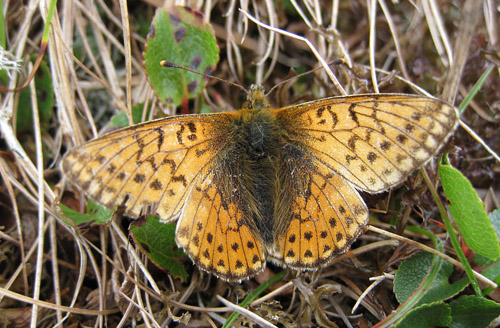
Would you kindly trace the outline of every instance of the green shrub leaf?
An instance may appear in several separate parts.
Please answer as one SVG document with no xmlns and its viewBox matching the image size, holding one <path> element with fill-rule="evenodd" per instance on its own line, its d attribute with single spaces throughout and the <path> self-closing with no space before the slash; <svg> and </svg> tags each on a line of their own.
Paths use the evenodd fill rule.
<svg viewBox="0 0 500 328">
<path fill-rule="evenodd" d="M 58 205 L 62 213 L 58 216 L 62 219 L 62 221 L 69 225 L 79 229 L 86 229 L 96 225 L 108 224 L 110 221 L 115 209 L 108 209 L 98 204 L 89 198 L 87 201 L 87 209 L 85 213 L 81 213 L 70 208 L 62 204 Z"/>
<path fill-rule="evenodd" d="M 55 101 L 53 86 L 50 69 L 45 61 L 41 61 L 40 66 L 34 77 L 36 88 L 37 103 L 41 128 L 44 129 L 48 127 L 53 112 Z M 16 120 L 16 130 L 18 135 L 24 131 L 30 131 L 33 127 L 33 112 L 31 100 L 30 89 L 26 88 L 21 91 L 19 99 Z M 36 55 L 32 60 L 32 61 L 36 60 Z"/>
<path fill-rule="evenodd" d="M 144 54 L 144 65 L 151 84 L 158 98 L 164 103 L 175 106 L 185 103 L 189 99 L 195 97 L 201 92 L 206 83 L 202 76 L 180 69 L 163 67 L 159 63 L 164 60 L 171 62 L 177 65 L 193 69 L 197 71 L 209 74 L 214 70 L 219 58 L 219 49 L 211 26 L 203 21 L 202 13 L 183 7 L 173 7 L 168 10 L 158 8 L 149 33 Z"/>
<path fill-rule="evenodd" d="M 121 111 L 115 115 L 111 118 L 111 128 L 121 128 L 129 126 L 129 123 L 127 115 L 124 111 Z M 144 104 L 138 104 L 132 107 L 132 116 L 134 124 L 142 123 L 142 119 L 144 110 Z M 149 116 L 149 114 L 150 108 L 149 107 L 145 116 L 146 120 Z"/>
<path fill-rule="evenodd" d="M 484 208 L 484 205 L 471 184 L 458 170 L 449 165 L 439 165 L 439 174 L 444 191 L 449 203 L 449 209 L 467 246 L 476 253 L 494 260 L 500 256 L 500 247 L 497 236 L 488 216 Z"/>
<path fill-rule="evenodd" d="M 417 307 L 408 312 L 397 324 L 391 327 L 406 328 L 426 328 L 434 326 L 448 326 L 452 319 L 450 315 L 451 311 L 450 306 L 444 302 L 440 301 L 435 303 L 428 304 L 424 304 Z"/>
<path fill-rule="evenodd" d="M 168 269 L 173 276 L 186 280 L 188 275 L 182 263 L 184 258 L 182 250 L 178 248 L 175 242 L 175 233 L 176 223 L 161 223 L 157 216 L 148 215 L 146 218 L 134 221 L 130 227 L 130 231 L 136 244 L 141 250 L 145 254 L 149 257 L 152 262 L 162 269 Z"/>
<path fill-rule="evenodd" d="M 462 296 L 450 303 L 452 319 L 451 328 L 467 328 L 472 327 L 479 328 L 486 327 L 493 320 L 500 315 L 500 304 L 484 298 L 473 295 L 468 295 L 466 296 Z"/>
<path fill-rule="evenodd" d="M 414 292 L 420 285 L 422 281 L 426 276 L 430 269 L 434 255 L 426 252 L 422 252 L 416 254 L 401 264 L 396 274 L 394 281 L 394 290 L 397 300 L 401 303 L 405 302 Z M 428 303 L 447 299 L 457 294 L 465 288 L 469 283 L 467 278 L 463 278 L 451 284 L 448 280 L 453 271 L 453 266 L 444 260 L 439 271 L 431 286 L 417 304 Z"/>
</svg>

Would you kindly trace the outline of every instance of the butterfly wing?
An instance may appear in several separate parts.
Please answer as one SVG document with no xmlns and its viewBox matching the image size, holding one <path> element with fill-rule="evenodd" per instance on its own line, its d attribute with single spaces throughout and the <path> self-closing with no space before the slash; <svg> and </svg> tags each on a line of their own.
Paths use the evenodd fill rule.
<svg viewBox="0 0 500 328">
<path fill-rule="evenodd" d="M 320 164 L 306 170 L 304 175 L 294 177 L 303 181 L 304 187 L 300 190 L 293 190 L 295 197 L 291 204 L 291 216 L 284 230 L 277 234 L 277 239 L 271 255 L 281 263 L 296 269 L 317 269 L 326 264 L 334 257 L 345 252 L 356 239 L 368 221 L 368 211 L 363 200 L 356 190 L 340 176 L 331 171 L 328 167 Z M 301 161 L 298 157 L 295 161 Z"/>
<path fill-rule="evenodd" d="M 299 144 L 319 161 L 360 189 L 372 193 L 383 191 L 401 182 L 412 172 L 434 155 L 456 127 L 458 120 L 458 114 L 455 108 L 439 100 L 417 96 L 390 94 L 375 94 L 369 95 L 328 98 L 276 110 L 276 114 L 292 141 Z"/>
<path fill-rule="evenodd" d="M 251 224 L 243 213 L 242 202 L 235 204 L 228 193 L 221 179 L 222 175 L 216 176 L 226 147 L 231 141 L 231 123 L 236 115 L 231 113 L 178 116 L 137 125 L 113 132 L 69 151 L 63 161 L 63 170 L 73 183 L 79 186 L 90 196 L 100 203 L 108 207 L 123 205 L 128 216 L 138 217 L 146 206 L 155 205 L 162 221 L 179 219 L 176 232 L 176 241 L 201 268 L 226 280 L 235 281 L 250 277 L 264 268 L 265 260 L 261 242 L 250 229 Z"/>
<path fill-rule="evenodd" d="M 216 175 L 217 167 L 211 173 L 198 179 L 190 199 L 187 203 L 177 225 L 176 236 L 177 244 L 183 248 L 199 267 L 223 279 L 230 281 L 238 281 L 249 278 L 264 269 L 265 261 L 261 239 L 254 234 L 245 212 L 243 201 L 235 202 L 227 192 L 222 179 L 228 178 Z"/>
<path fill-rule="evenodd" d="M 285 265 L 299 269 L 317 269 L 348 249 L 368 222 L 368 211 L 364 202 L 354 187 L 369 192 L 380 192 L 403 181 L 408 175 L 431 157 L 452 132 L 457 123 L 458 117 L 454 108 L 437 100 L 407 95 L 365 95 L 359 96 L 329 98 L 300 105 L 274 110 L 278 121 L 286 132 L 284 136 L 286 145 L 282 148 L 294 150 L 283 152 L 284 163 L 293 162 L 295 168 L 288 168 L 294 178 L 284 184 L 290 186 L 292 197 L 288 214 L 282 220 L 287 223 L 277 227 L 277 239 L 270 255 Z"/>
<path fill-rule="evenodd" d="M 157 212 L 162 220 L 172 220 L 178 217 L 184 203 L 189 197 L 197 177 L 207 174 L 217 155 L 227 142 L 229 131 L 225 128 L 231 119 L 231 114 L 210 114 L 204 115 L 177 116 L 145 123 L 118 130 L 70 150 L 63 159 L 62 169 L 72 182 L 82 188 L 87 194 L 98 202 L 108 207 L 124 205 L 126 215 L 138 217 L 146 206 L 157 205 Z"/>
</svg>

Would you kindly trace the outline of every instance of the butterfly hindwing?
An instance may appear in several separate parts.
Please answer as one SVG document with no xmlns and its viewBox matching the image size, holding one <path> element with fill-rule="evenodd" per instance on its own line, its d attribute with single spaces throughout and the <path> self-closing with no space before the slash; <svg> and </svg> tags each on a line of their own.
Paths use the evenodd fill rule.
<svg viewBox="0 0 500 328">
<path fill-rule="evenodd" d="M 244 204 L 232 202 L 222 187 L 219 179 L 214 174 L 210 173 L 197 181 L 190 198 L 187 202 L 178 222 L 176 233 L 176 243 L 184 249 L 199 267 L 213 274 L 226 280 L 237 281 L 248 278 L 263 270 L 265 263 L 265 259 L 261 240 L 250 228 L 242 208 Z"/>
<path fill-rule="evenodd" d="M 290 222 L 283 234 L 277 236 L 275 249 L 280 250 L 272 256 L 287 266 L 298 269 L 317 269 L 326 264 L 334 257 L 345 252 L 361 232 L 368 221 L 368 211 L 365 204 L 357 191 L 339 175 L 334 173 L 327 167 L 317 162 L 316 167 L 311 167 L 304 177 L 304 190 L 294 192 L 296 198 L 292 201 Z"/>
</svg>

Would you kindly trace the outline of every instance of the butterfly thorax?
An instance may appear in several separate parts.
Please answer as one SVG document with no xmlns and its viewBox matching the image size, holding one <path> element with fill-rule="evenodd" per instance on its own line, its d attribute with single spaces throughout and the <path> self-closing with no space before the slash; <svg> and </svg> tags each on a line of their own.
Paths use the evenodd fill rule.
<svg viewBox="0 0 500 328">
<path fill-rule="evenodd" d="M 264 109 L 265 111 L 269 111 L 270 106 L 264 90 L 263 86 L 259 85 L 251 85 L 250 89 L 248 93 L 247 99 L 243 105 L 243 109 L 248 109 L 255 110 Z"/>
</svg>

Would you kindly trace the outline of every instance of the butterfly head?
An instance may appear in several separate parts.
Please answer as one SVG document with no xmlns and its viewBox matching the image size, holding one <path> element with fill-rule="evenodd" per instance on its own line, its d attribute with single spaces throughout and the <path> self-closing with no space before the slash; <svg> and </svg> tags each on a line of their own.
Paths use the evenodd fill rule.
<svg viewBox="0 0 500 328">
<path fill-rule="evenodd" d="M 269 102 L 265 94 L 263 86 L 258 84 L 254 84 L 253 86 L 252 84 L 248 93 L 247 99 L 244 103 L 242 108 L 249 109 L 258 109 L 269 108 Z"/>
</svg>

